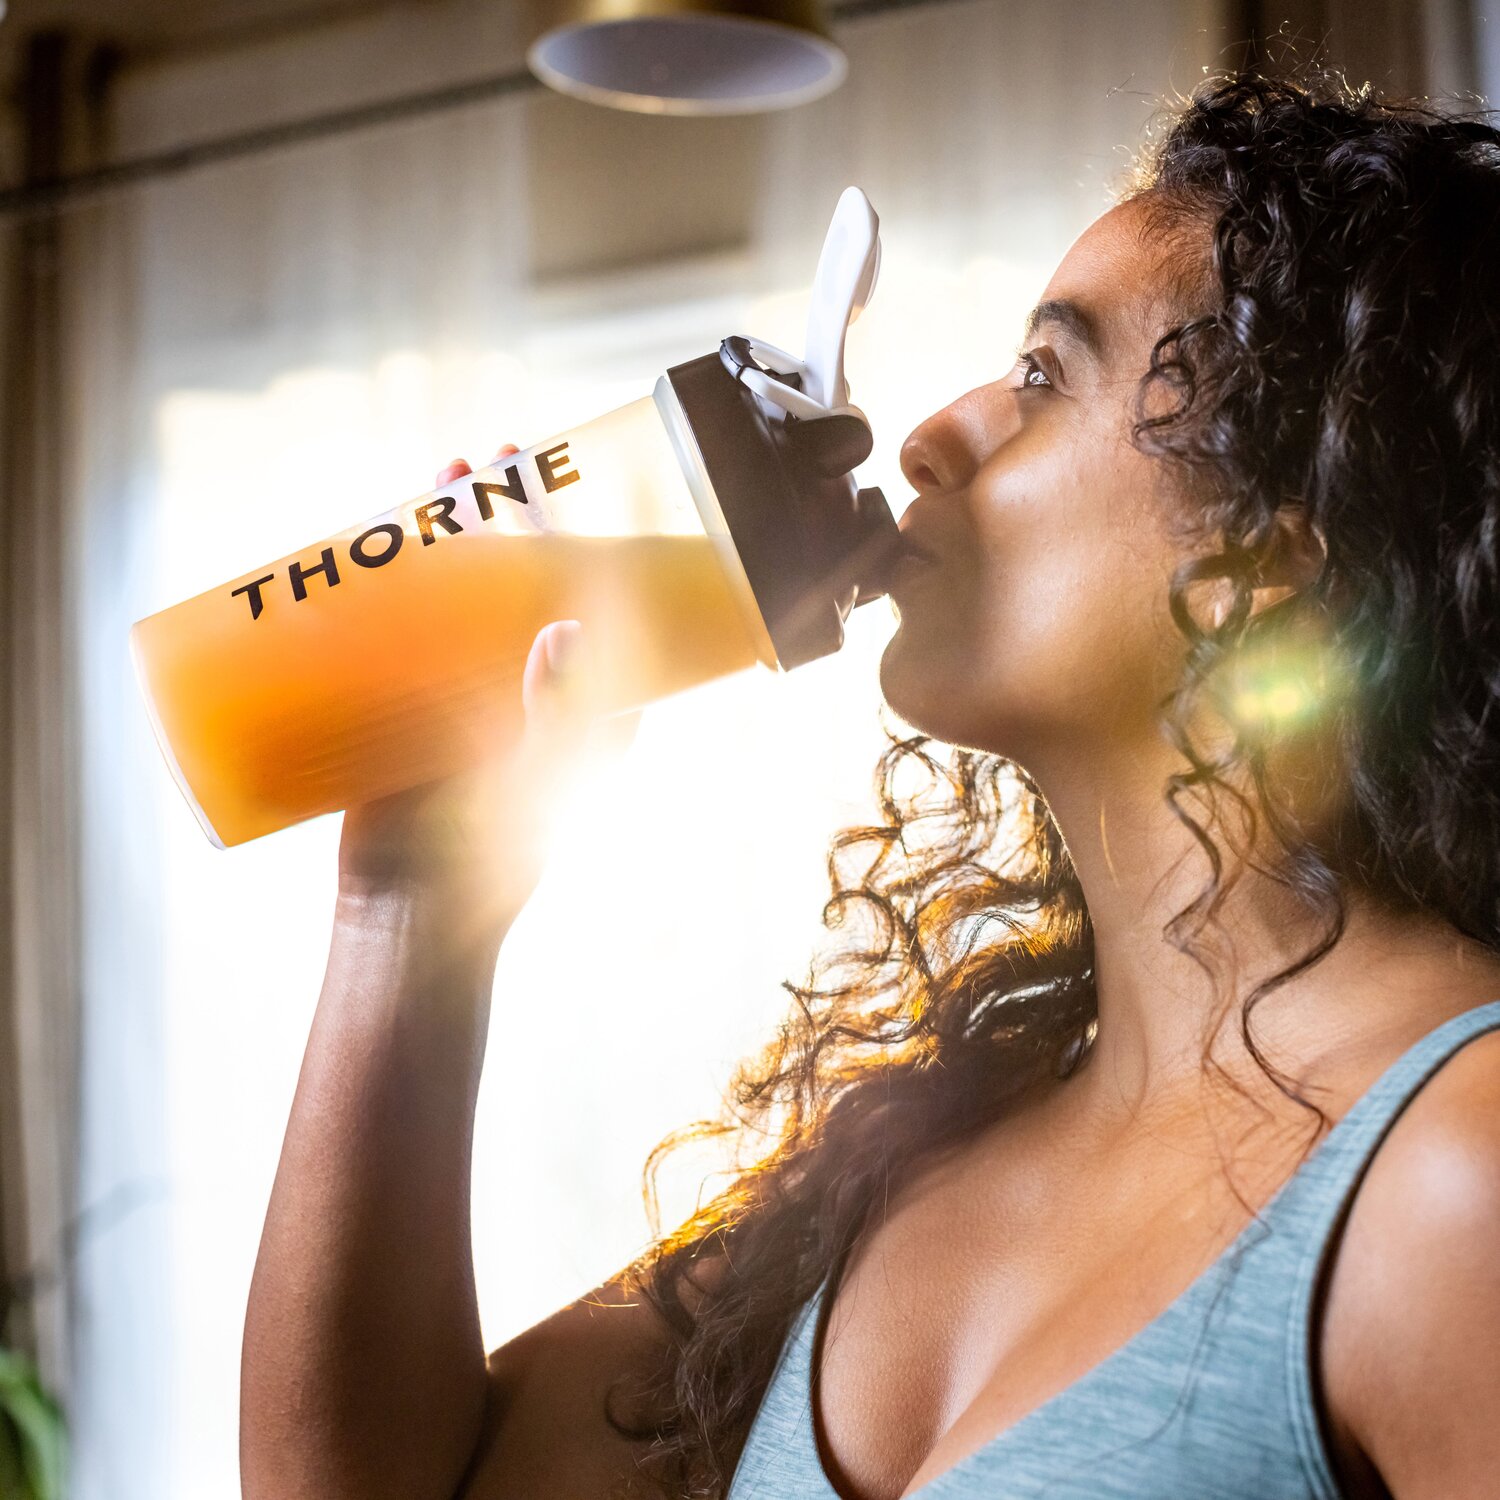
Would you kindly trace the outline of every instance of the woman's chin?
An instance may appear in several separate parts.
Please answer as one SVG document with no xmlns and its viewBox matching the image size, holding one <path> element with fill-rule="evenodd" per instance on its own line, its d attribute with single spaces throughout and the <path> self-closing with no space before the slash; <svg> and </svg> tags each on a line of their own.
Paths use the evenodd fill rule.
<svg viewBox="0 0 1500 1500">
<path fill-rule="evenodd" d="M 976 673 L 971 664 L 958 665 L 912 649 L 898 631 L 887 644 L 879 663 L 879 685 L 885 704 L 915 731 L 941 743 L 985 753 L 1019 759 L 1022 749 L 1021 721 L 1011 721 L 989 696 L 981 700 Z M 1004 732 L 997 731 L 997 724 L 1005 726 Z"/>
<path fill-rule="evenodd" d="M 962 694 L 943 688 L 943 675 L 934 670 L 934 663 L 910 650 L 899 629 L 887 644 L 879 663 L 879 686 L 885 702 L 900 718 L 920 733 L 951 743 L 954 725 L 950 722 L 955 709 L 963 708 Z"/>
</svg>

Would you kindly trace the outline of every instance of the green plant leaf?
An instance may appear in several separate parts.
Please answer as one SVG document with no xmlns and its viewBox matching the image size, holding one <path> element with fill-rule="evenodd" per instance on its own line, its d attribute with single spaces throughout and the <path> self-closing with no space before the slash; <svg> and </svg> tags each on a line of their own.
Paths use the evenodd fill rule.
<svg viewBox="0 0 1500 1500">
<path fill-rule="evenodd" d="M 16 1491 L 21 1500 L 62 1500 L 65 1430 L 61 1410 L 43 1388 L 32 1364 L 12 1351 L 0 1350 L 0 1426 L 6 1430 L 0 1437 L 0 1477 L 4 1477 L 7 1440 L 20 1481 Z M 0 1488 L 0 1493 L 9 1499 L 11 1488 Z"/>
<path fill-rule="evenodd" d="M 31 1483 L 23 1473 L 19 1448 L 19 1439 L 9 1418 L 0 1413 L 0 1495 L 9 1500 L 14 1497 L 30 1500 Z"/>
</svg>

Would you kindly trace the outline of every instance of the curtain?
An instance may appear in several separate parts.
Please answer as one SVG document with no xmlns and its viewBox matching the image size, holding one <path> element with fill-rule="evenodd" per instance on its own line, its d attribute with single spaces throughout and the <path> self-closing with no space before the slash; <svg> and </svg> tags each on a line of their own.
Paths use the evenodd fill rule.
<svg viewBox="0 0 1500 1500">
<path fill-rule="evenodd" d="M 64 502 L 64 365 L 61 351 L 65 277 L 60 273 L 65 234 L 58 223 L 43 217 L 0 228 L 0 315 L 7 334 L 0 366 L 0 678 L 0 893 L 0 1341 L 37 1354 L 52 1385 L 66 1385 L 69 1315 L 65 1263 L 74 1228 L 78 1134 L 79 914 L 78 647 L 68 508 Z M 62 166 L 62 86 L 70 54 L 60 38 L 46 38 L 26 48 L 19 93 L 32 124 L 19 169 L 32 178 L 54 173 Z"/>
</svg>

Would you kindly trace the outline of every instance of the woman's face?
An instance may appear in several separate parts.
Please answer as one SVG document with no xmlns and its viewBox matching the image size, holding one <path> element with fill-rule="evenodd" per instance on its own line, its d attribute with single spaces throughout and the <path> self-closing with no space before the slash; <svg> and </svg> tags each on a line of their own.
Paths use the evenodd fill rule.
<svg viewBox="0 0 1500 1500">
<path fill-rule="evenodd" d="M 1026 763 L 1050 745 L 1109 744 L 1119 750 L 1146 738 L 1159 745 L 1155 706 L 1178 678 L 1186 643 L 1168 613 L 1168 583 L 1185 544 L 1171 535 L 1175 503 L 1160 464 L 1135 450 L 1130 436 L 1135 396 L 1155 339 L 1172 323 L 1170 256 L 1185 254 L 1180 236 L 1165 243 L 1152 233 L 1143 204 L 1132 201 L 1106 213 L 1080 237 L 1054 273 L 1022 342 L 1023 354 L 1009 374 L 959 397 L 921 423 L 902 445 L 902 469 L 917 493 L 900 522 L 911 544 L 931 557 L 903 564 L 889 590 L 901 622 L 881 661 L 881 685 L 888 702 L 908 722 L 943 741 L 1000 752 Z"/>
</svg>

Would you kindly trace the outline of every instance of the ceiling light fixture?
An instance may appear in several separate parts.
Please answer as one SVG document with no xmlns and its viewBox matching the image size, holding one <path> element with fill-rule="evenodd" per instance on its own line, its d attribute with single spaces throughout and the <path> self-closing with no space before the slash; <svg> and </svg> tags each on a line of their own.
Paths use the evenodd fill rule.
<svg viewBox="0 0 1500 1500">
<path fill-rule="evenodd" d="M 833 39 L 816 0 L 533 0 L 534 27 L 526 61 L 539 79 L 556 90 L 595 103 L 646 113 L 693 115 L 751 113 L 808 103 L 837 87 L 847 73 L 847 57 Z"/>
</svg>

